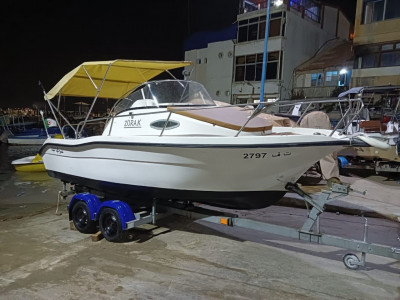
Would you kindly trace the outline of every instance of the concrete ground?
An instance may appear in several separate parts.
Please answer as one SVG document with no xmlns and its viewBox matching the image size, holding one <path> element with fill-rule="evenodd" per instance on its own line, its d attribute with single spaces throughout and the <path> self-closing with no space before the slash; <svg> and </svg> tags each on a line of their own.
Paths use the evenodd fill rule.
<svg viewBox="0 0 400 300">
<path fill-rule="evenodd" d="M 400 299 L 400 261 L 371 255 L 367 255 L 367 267 L 354 271 L 346 269 L 341 260 L 346 250 L 328 246 L 311 244 L 254 231 L 227 227 L 202 221 L 193 222 L 182 217 L 172 216 L 161 220 L 156 228 L 148 227 L 132 231 L 129 241 L 125 243 L 110 243 L 103 239 L 94 243 L 91 237 L 70 229 L 65 202 L 60 207 L 61 215 L 55 215 L 55 205 L 60 184 L 52 179 L 22 178 L 16 172 L 12 178 L 0 187 L 0 299 L 76 299 L 80 298 L 109 299 Z M 321 217 L 322 226 L 327 233 L 361 239 L 363 223 L 360 217 L 333 213 L 324 213 Z M 306 210 L 290 207 L 274 206 L 258 211 L 241 212 L 242 216 L 257 220 L 267 220 L 296 227 L 306 215 Z M 400 231 L 399 223 L 392 218 L 370 218 L 371 230 L 371 241 L 398 247 L 397 235 Z M 385 183 L 376 179 L 369 182 L 367 178 L 354 178 L 347 180 L 362 180 L 373 192 L 377 186 L 376 194 L 356 205 L 372 209 L 372 203 L 390 202 Z M 393 200 L 393 206 L 376 205 L 397 215 L 398 204 Z M 392 183 L 390 190 L 398 191 L 397 182 Z"/>
<path fill-rule="evenodd" d="M 337 248 L 303 243 L 277 237 L 263 237 L 260 242 L 249 241 L 246 232 L 222 233 L 200 223 L 193 223 L 182 217 L 171 217 L 162 221 L 154 232 L 147 230 L 132 231 L 131 241 L 124 243 L 111 243 L 104 240 L 92 242 L 91 237 L 70 229 L 67 215 L 57 216 L 52 210 L 35 216 L 3 222 L 0 231 L 0 294 L 2 299 L 74 299 L 81 298 L 106 299 L 303 299 L 398 299 L 400 295 L 400 263 L 386 258 L 369 256 L 369 267 L 356 271 L 347 270 L 341 262 L 343 250 Z M 261 238 L 256 232 L 255 238 Z"/>
<path fill-rule="evenodd" d="M 393 178 L 380 175 L 373 175 L 365 176 L 365 173 L 363 177 L 357 176 L 340 176 L 341 182 L 351 188 L 349 194 L 338 199 L 330 201 L 327 205 L 327 211 L 337 211 L 343 213 L 385 218 L 392 220 L 396 222 L 400 222 L 400 178 Z M 309 179 L 305 178 L 303 182 L 302 188 L 308 193 L 312 195 L 317 196 L 320 191 L 329 189 L 325 181 L 321 181 L 316 184 L 314 178 Z M 304 205 L 304 200 L 294 193 L 287 193 L 285 197 L 280 202 L 281 205 L 303 207 Z"/>
</svg>

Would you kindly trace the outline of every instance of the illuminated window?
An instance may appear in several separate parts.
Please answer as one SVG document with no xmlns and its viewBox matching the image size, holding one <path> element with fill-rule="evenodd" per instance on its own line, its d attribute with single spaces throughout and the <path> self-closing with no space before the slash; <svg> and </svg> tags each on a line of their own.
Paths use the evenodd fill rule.
<svg viewBox="0 0 400 300">
<path fill-rule="evenodd" d="M 323 73 L 313 73 L 311 76 L 311 86 L 323 86 Z"/>
</svg>

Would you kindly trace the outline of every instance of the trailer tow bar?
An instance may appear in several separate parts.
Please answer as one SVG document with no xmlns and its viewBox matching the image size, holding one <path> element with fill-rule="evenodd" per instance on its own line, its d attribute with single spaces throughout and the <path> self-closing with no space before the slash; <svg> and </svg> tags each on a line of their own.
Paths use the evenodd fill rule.
<svg viewBox="0 0 400 300">
<path fill-rule="evenodd" d="M 400 247 L 398 248 L 378 244 L 368 243 L 368 220 L 365 218 L 363 237 L 362 241 L 356 240 L 330 235 L 320 233 L 318 224 L 319 216 L 325 209 L 325 204 L 332 200 L 342 197 L 353 191 L 349 186 L 340 184 L 333 183 L 330 191 L 323 190 L 317 198 L 312 197 L 306 193 L 296 184 L 288 183 L 286 187 L 289 191 L 297 192 L 308 204 L 313 205 L 301 229 L 297 229 L 289 227 L 242 218 L 233 215 L 221 216 L 213 216 L 206 214 L 197 212 L 193 210 L 189 211 L 158 205 L 165 211 L 197 220 L 201 219 L 208 222 L 220 224 L 228 226 L 235 226 L 243 228 L 251 229 L 314 243 L 337 247 L 354 251 L 361 252 L 361 260 L 355 253 L 349 253 L 343 256 L 343 262 L 348 269 L 355 270 L 360 266 L 366 266 L 366 253 L 400 260 Z M 318 226 L 316 232 L 311 231 L 315 224 Z"/>
</svg>

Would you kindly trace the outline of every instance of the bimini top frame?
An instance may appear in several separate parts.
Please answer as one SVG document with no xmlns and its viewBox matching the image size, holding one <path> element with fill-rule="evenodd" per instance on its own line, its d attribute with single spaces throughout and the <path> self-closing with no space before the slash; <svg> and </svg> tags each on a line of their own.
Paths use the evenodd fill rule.
<svg viewBox="0 0 400 300">
<path fill-rule="evenodd" d="M 87 121 L 97 99 L 98 98 L 120 99 L 141 84 L 168 70 L 187 66 L 192 63 L 188 61 L 151 61 L 129 60 L 115 60 L 111 61 L 103 61 L 85 62 L 78 66 L 68 73 L 48 92 L 43 91 L 45 100 L 49 103 L 52 113 L 57 121 L 57 125 L 61 128 L 55 113 L 56 112 L 73 128 L 69 122 L 62 114 L 59 109 L 59 105 L 55 106 L 51 101 L 57 94 L 59 103 L 62 96 L 85 97 L 93 97 L 93 101 L 80 131 L 82 131 L 84 126 Z M 82 132 L 78 132 L 77 136 Z"/>
</svg>

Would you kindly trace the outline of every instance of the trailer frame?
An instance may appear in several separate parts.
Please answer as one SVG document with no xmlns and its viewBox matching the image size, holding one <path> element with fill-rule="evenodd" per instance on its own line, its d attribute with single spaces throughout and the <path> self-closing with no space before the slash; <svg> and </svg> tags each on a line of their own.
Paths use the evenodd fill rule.
<svg viewBox="0 0 400 300">
<path fill-rule="evenodd" d="M 70 215 L 70 220 L 75 221 L 72 212 L 75 203 L 82 201 L 86 203 L 89 210 L 86 215 L 88 222 L 99 222 L 100 231 L 108 241 L 121 241 L 125 236 L 126 231 L 145 224 L 156 224 L 157 219 L 173 214 L 183 216 L 193 220 L 201 220 L 226 226 L 244 228 L 291 238 L 312 243 L 337 247 L 347 249 L 352 251 L 361 252 L 361 258 L 351 252 L 344 255 L 343 262 L 347 268 L 354 270 L 366 265 L 366 255 L 370 254 L 400 260 L 400 247 L 393 247 L 368 242 L 368 219 L 364 218 L 363 240 L 356 240 L 320 233 L 319 215 L 325 211 L 325 205 L 329 202 L 344 196 L 351 192 L 356 192 L 348 185 L 333 183 L 330 190 L 323 190 L 317 197 L 308 195 L 296 183 L 287 183 L 286 189 L 301 196 L 307 204 L 312 206 L 303 224 L 300 229 L 242 218 L 234 214 L 214 211 L 217 215 L 213 215 L 195 206 L 189 210 L 158 203 L 154 198 L 150 211 L 134 212 L 124 201 L 112 200 L 103 201 L 95 195 L 90 193 L 75 194 L 72 198 L 68 207 Z M 102 224 L 102 212 L 106 210 L 109 214 L 113 209 L 117 215 L 110 219 L 111 223 L 115 219 L 119 224 L 110 224 L 117 229 L 116 232 L 119 236 L 114 237 L 109 234 Z M 73 193 L 72 189 L 68 191 L 64 182 L 64 190 L 59 192 L 59 202 L 61 197 L 65 199 Z"/>
</svg>

